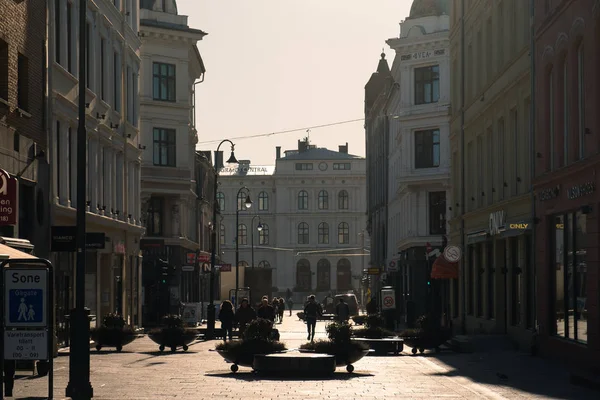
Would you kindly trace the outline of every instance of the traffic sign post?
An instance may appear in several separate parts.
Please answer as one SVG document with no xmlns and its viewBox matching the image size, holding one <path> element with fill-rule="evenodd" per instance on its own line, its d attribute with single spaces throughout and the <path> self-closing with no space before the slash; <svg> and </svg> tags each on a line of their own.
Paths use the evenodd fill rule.
<svg viewBox="0 0 600 400">
<path fill-rule="evenodd" d="M 9 360 L 13 362 L 27 360 L 40 362 L 45 361 L 49 363 L 48 374 L 48 398 L 53 399 L 53 358 L 54 348 L 53 287 L 54 278 L 52 265 L 48 260 L 38 259 L 4 259 L 0 264 L 0 289 L 4 296 L 4 306 L 0 308 L 0 339 L 2 348 L 0 352 L 0 377 L 4 375 L 4 363 Z M 6 371 L 6 379 L 10 382 L 11 388 L 14 381 L 14 369 Z M 0 380 L 0 400 L 4 394 L 3 386 L 6 381 Z"/>
<path fill-rule="evenodd" d="M 388 287 L 381 289 L 381 309 L 384 310 L 392 310 L 396 309 L 395 296 L 395 292 L 394 288 Z"/>
</svg>

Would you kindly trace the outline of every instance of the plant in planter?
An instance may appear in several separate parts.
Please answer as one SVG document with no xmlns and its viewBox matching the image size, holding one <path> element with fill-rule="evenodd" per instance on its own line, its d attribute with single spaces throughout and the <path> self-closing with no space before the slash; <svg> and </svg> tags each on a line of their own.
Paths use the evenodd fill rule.
<svg viewBox="0 0 600 400">
<path fill-rule="evenodd" d="M 236 340 L 220 343 L 216 347 L 217 352 L 226 360 L 234 364 L 231 367 L 232 372 L 237 372 L 239 365 L 251 367 L 254 361 L 254 356 L 258 354 L 270 354 L 285 351 L 286 347 L 284 343 L 272 339 L 271 333 L 273 328 L 272 322 L 266 319 L 258 318 L 250 323 L 246 329 L 243 340 Z"/>
<path fill-rule="evenodd" d="M 363 343 L 352 341 L 352 327 L 346 323 L 333 322 L 326 326 L 326 330 L 329 340 L 319 340 L 312 342 L 306 343 L 300 346 L 301 350 L 333 355 L 336 357 L 336 365 L 340 366 L 347 365 L 347 372 L 351 372 L 355 369 L 352 364 L 364 357 L 369 351 L 369 346 Z"/>
<path fill-rule="evenodd" d="M 162 353 L 166 347 L 170 348 L 172 352 L 176 351 L 177 347 L 181 346 L 184 351 L 188 351 L 188 345 L 197 338 L 197 331 L 189 328 L 185 328 L 181 316 L 177 315 L 168 315 L 162 318 L 162 327 L 151 330 L 148 335 L 155 343 L 159 344 L 159 349 Z"/>
<path fill-rule="evenodd" d="M 442 328 L 436 319 L 428 315 L 421 315 L 416 322 L 417 328 L 404 330 L 398 335 L 403 338 L 406 344 L 412 347 L 412 353 L 416 354 L 418 350 L 422 354 L 425 349 L 435 349 L 436 353 L 440 351 L 439 345 L 440 346 L 452 337 L 452 333 L 451 328 Z"/>
<path fill-rule="evenodd" d="M 96 350 L 100 351 L 102 347 L 115 347 L 118 353 L 121 351 L 123 346 L 132 342 L 137 336 L 132 328 L 126 324 L 124 319 L 119 314 L 110 313 L 105 315 L 101 326 L 92 329 L 90 333 L 91 338 L 96 344 Z"/>
<path fill-rule="evenodd" d="M 394 337 L 396 336 L 395 332 L 388 330 L 384 328 L 384 320 L 379 314 L 373 314 L 365 317 L 365 328 L 361 328 L 353 330 L 353 336 L 356 337 L 371 339 L 379 339 L 389 337 Z"/>
</svg>

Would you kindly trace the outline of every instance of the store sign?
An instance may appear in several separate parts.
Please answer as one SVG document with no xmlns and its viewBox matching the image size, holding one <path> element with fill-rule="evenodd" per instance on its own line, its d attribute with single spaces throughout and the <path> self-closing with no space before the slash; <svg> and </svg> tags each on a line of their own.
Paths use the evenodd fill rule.
<svg viewBox="0 0 600 400">
<path fill-rule="evenodd" d="M 595 192 L 595 182 L 588 182 L 583 184 L 574 186 L 567 190 L 567 197 L 570 199 L 575 199 L 586 196 Z"/>
<path fill-rule="evenodd" d="M 539 197 L 540 201 L 546 201 L 554 199 L 558 197 L 560 192 L 560 185 L 556 185 L 558 186 L 551 188 L 547 188 L 539 192 Z"/>
<path fill-rule="evenodd" d="M 529 229 L 529 223 L 511 223 L 510 225 L 509 223 L 509 228 L 512 229 L 521 230 L 525 230 Z"/>
<path fill-rule="evenodd" d="M 432 50 L 416 52 L 409 54 L 401 55 L 401 61 L 416 60 L 420 60 L 425 59 L 436 56 L 441 56 L 445 54 L 445 49 L 438 49 L 436 50 Z"/>
<path fill-rule="evenodd" d="M 505 229 L 505 221 L 506 215 L 505 211 L 497 211 L 490 214 L 489 221 L 489 231 L 492 236 L 498 234 Z"/>
<path fill-rule="evenodd" d="M 17 201 L 17 190 L 18 186 L 16 178 L 12 178 L 9 173 L 1 169 L 0 170 L 0 225 L 17 225 L 17 219 L 18 206 Z"/>
</svg>

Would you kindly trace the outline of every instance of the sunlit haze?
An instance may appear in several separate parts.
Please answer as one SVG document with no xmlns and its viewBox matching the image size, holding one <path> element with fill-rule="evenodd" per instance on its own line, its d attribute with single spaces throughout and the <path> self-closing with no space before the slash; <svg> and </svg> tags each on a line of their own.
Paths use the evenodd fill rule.
<svg viewBox="0 0 600 400">
<path fill-rule="evenodd" d="M 221 139 L 264 134 L 364 118 L 364 85 L 376 68 L 383 48 L 391 65 L 393 53 L 385 43 L 386 39 L 399 36 L 399 24 L 410 12 L 411 0 L 209 0 L 177 0 L 179 14 L 189 15 L 189 25 L 209 33 L 198 45 L 207 70 L 204 82 L 197 87 L 197 125 L 199 140 L 198 149 L 214 150 Z M 283 150 L 296 148 L 297 140 L 307 136 L 304 130 L 266 137 L 234 140 L 238 158 L 251 160 L 253 164 L 274 164 L 275 146 L 282 146 Z M 332 149 L 348 141 L 350 154 L 365 156 L 365 146 L 363 122 L 358 121 L 329 127 L 311 129 L 310 139 L 313 144 Z"/>
</svg>

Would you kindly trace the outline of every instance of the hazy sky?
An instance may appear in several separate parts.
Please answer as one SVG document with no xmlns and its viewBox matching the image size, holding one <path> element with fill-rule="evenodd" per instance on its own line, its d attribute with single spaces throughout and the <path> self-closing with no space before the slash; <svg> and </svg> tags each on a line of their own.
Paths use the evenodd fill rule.
<svg viewBox="0 0 600 400">
<path fill-rule="evenodd" d="M 220 140 L 296 129 L 364 118 L 364 85 L 375 70 L 383 47 L 390 65 L 394 54 L 385 43 L 386 39 L 399 36 L 399 23 L 408 16 L 412 0 L 177 0 L 179 14 L 188 15 L 190 27 L 201 29 L 208 33 L 198 46 L 207 70 L 204 82 L 197 87 L 197 126 L 199 137 L 198 149 L 215 150 Z M 273 165 L 276 145 L 284 150 L 297 148 L 297 140 L 307 136 L 304 130 L 258 138 L 234 139 L 237 159 L 250 159 L 254 165 Z M 337 151 L 339 145 L 348 142 L 350 154 L 365 156 L 364 130 L 362 120 L 330 127 L 311 129 L 310 143 Z"/>
</svg>

